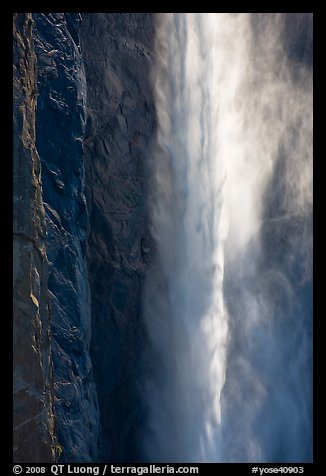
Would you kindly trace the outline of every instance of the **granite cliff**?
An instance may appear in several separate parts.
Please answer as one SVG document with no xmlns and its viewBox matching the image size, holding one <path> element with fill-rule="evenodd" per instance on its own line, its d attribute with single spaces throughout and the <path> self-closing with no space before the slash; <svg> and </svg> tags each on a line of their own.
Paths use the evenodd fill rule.
<svg viewBox="0 0 326 476">
<path fill-rule="evenodd" d="M 14 300 L 14 461 L 38 462 L 58 460 L 62 462 L 128 461 L 141 459 L 140 437 L 145 409 L 140 402 L 142 350 L 146 342 L 141 309 L 141 297 L 144 275 L 150 264 L 152 251 L 148 228 L 147 194 L 149 149 L 155 125 L 153 101 L 149 79 L 154 28 L 152 14 L 85 13 L 25 13 L 14 15 Z"/>
<path fill-rule="evenodd" d="M 48 262 L 46 250 L 46 221 L 42 196 L 40 160 L 36 147 L 35 124 L 37 88 L 36 81 L 36 62 L 33 38 L 33 21 L 30 13 L 16 13 L 13 18 L 13 112 L 14 151 L 13 170 L 13 202 L 14 206 L 13 225 L 13 296 L 14 300 L 13 315 L 13 344 L 14 348 L 13 363 L 14 368 L 13 381 L 13 453 L 15 462 L 37 461 L 41 462 L 52 461 L 54 454 L 54 430 L 52 360 L 50 354 L 50 319 L 47 280 L 48 282 Z"/>
<path fill-rule="evenodd" d="M 85 252 L 88 218 L 84 191 L 85 183 L 83 141 L 86 107 L 86 81 L 78 35 L 79 15 L 59 13 L 48 14 L 36 13 L 34 17 L 35 25 L 34 41 L 37 60 L 38 97 L 36 119 L 36 145 L 41 158 L 42 168 L 43 197 L 47 226 L 47 252 L 50 263 L 48 285 L 51 314 L 52 354 L 54 370 L 54 408 L 56 419 L 58 440 L 63 449 L 61 461 L 88 461 L 97 459 L 98 430 L 99 426 L 97 400 L 89 351 L 91 335 L 91 318 L 90 297 Z"/>
<path fill-rule="evenodd" d="M 143 413 L 139 397 L 141 389 L 141 355 L 145 345 L 145 334 L 141 316 L 141 293 L 145 272 L 150 262 L 152 245 L 149 238 L 147 197 L 149 148 L 153 136 L 154 120 L 154 109 L 149 77 L 153 36 L 153 20 L 151 14 L 83 14 L 81 34 L 87 84 L 87 123 L 84 141 L 86 176 L 86 193 L 90 222 L 87 246 L 87 260 L 92 303 L 92 330 L 91 353 L 98 394 L 101 417 L 101 455 L 104 460 L 135 461 L 139 460 Z"/>
</svg>

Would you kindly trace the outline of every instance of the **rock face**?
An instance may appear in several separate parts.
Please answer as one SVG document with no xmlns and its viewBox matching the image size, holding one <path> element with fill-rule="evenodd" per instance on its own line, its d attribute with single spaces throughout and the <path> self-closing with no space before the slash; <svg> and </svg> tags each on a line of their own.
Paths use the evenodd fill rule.
<svg viewBox="0 0 326 476">
<path fill-rule="evenodd" d="M 92 331 L 91 354 L 98 393 L 101 423 L 101 459 L 107 461 L 138 461 L 142 458 L 140 445 L 144 416 L 144 411 L 140 402 L 142 350 L 147 346 L 141 313 L 141 294 L 145 271 L 150 264 L 153 247 L 149 237 L 147 197 L 149 149 L 155 125 L 154 107 L 149 77 L 153 44 L 154 27 L 152 13 L 91 13 L 82 15 L 81 36 L 87 84 L 87 123 L 84 141 L 86 176 L 86 195 L 89 213 L 90 229 L 87 245 L 87 258 L 92 305 Z"/>
<path fill-rule="evenodd" d="M 78 31 L 80 16 L 74 13 L 38 13 L 33 15 L 35 20 L 34 42 L 38 65 L 37 74 L 39 92 L 36 117 L 36 143 L 42 164 L 43 197 L 47 226 L 47 252 L 50 263 L 48 287 L 50 300 L 52 340 L 52 353 L 54 368 L 54 407 L 58 442 L 62 448 L 60 462 L 81 462 L 96 461 L 98 457 L 98 440 L 99 424 L 96 394 L 89 351 L 91 332 L 91 313 L 88 277 L 85 259 L 85 250 L 88 220 L 84 189 L 85 178 L 83 149 L 82 144 L 85 121 L 86 93 L 85 76 L 80 48 Z"/>
<path fill-rule="evenodd" d="M 45 215 L 42 199 L 40 159 L 36 150 L 35 139 L 36 77 L 35 56 L 33 44 L 33 19 L 30 13 L 15 13 L 13 19 L 13 39 L 14 81 L 13 86 L 14 100 L 13 104 L 14 144 L 13 178 L 14 182 L 13 249 L 14 254 L 13 271 L 14 310 L 13 317 L 13 346 L 14 350 L 13 361 L 14 370 L 13 391 L 14 426 L 13 431 L 13 457 L 15 462 L 31 462 L 40 463 L 53 461 L 54 453 L 53 433 L 54 429 L 52 379 L 52 364 L 50 356 L 49 317 L 47 282 L 48 266 L 46 251 Z"/>
<path fill-rule="evenodd" d="M 39 13 L 29 14 L 21 13 L 14 16 L 14 185 L 14 300 L 14 364 L 15 368 L 14 387 L 14 462 L 43 462 L 56 460 L 61 462 L 126 461 L 142 461 L 141 437 L 145 410 L 141 401 L 141 367 L 146 338 L 142 321 L 141 296 L 145 272 L 151 264 L 153 249 L 148 228 L 147 194 L 149 175 L 149 151 L 155 125 L 154 107 L 149 78 L 154 30 L 153 15 L 144 13 Z"/>
</svg>

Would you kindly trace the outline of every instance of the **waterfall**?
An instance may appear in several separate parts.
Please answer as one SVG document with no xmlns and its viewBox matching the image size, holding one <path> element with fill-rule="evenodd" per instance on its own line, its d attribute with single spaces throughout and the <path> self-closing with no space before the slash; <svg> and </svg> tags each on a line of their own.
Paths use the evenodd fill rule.
<svg viewBox="0 0 326 476">
<path fill-rule="evenodd" d="M 157 25 L 156 59 L 153 74 L 158 130 L 152 156 L 151 223 L 158 259 L 148 276 L 144 298 L 144 310 L 149 341 L 146 393 L 149 411 L 145 449 L 148 459 L 160 462 L 238 462 L 311 461 L 311 393 L 312 183 L 312 94 L 311 65 L 303 53 L 299 59 L 295 41 L 311 28 L 311 14 L 291 18 L 286 14 L 176 13 L 160 14 Z M 287 40 L 289 30 L 294 41 Z"/>
</svg>

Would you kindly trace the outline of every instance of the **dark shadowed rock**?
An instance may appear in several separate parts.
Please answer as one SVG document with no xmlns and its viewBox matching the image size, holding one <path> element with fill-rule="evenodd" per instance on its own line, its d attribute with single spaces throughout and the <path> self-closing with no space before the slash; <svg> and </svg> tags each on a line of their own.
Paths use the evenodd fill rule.
<svg viewBox="0 0 326 476">
<path fill-rule="evenodd" d="M 91 354 L 98 393 L 101 421 L 101 456 L 103 460 L 124 461 L 137 461 L 141 456 L 141 434 L 144 416 L 139 397 L 141 372 L 140 367 L 142 353 L 146 344 L 141 312 L 141 292 L 145 272 L 151 260 L 152 246 L 148 229 L 147 187 L 148 183 L 148 155 L 155 125 L 153 100 L 149 77 L 152 55 L 154 26 L 152 13 L 91 13 L 84 14 L 81 29 L 82 49 L 84 58 L 87 84 L 87 123 L 84 142 L 86 173 L 86 194 L 89 212 L 90 228 L 87 246 L 87 259 L 92 301 L 92 331 Z"/>
<path fill-rule="evenodd" d="M 141 305 L 141 297 L 145 273 L 153 258 L 153 244 L 149 233 L 147 196 L 149 175 L 148 158 L 155 125 L 154 105 L 149 78 L 152 56 L 154 27 L 152 13 L 87 13 L 82 16 L 77 13 L 15 14 L 14 23 L 14 274 L 14 461 L 43 462 L 58 459 L 62 462 L 121 461 L 138 461 L 143 459 L 141 445 L 145 410 L 141 398 L 142 357 L 146 344 Z"/>
<path fill-rule="evenodd" d="M 36 81 L 35 54 L 33 44 L 33 20 L 30 13 L 15 13 L 13 27 L 13 94 L 14 153 L 13 166 L 14 194 L 13 237 L 14 241 L 13 278 L 14 309 L 13 320 L 13 345 L 14 349 L 13 362 L 13 392 L 14 396 L 13 407 L 13 462 L 44 463 L 54 461 L 54 432 L 52 364 L 50 354 L 49 318 L 47 284 L 48 266 L 46 251 L 46 239 L 45 216 L 42 200 L 40 160 L 35 146 L 35 114 L 37 90 Z"/>
<path fill-rule="evenodd" d="M 59 462 L 85 462 L 96 461 L 98 457 L 98 417 L 97 400 L 89 351 L 91 332 L 91 313 L 88 277 L 85 260 L 85 247 L 88 218 L 84 190 L 84 160 L 82 144 L 85 121 L 86 93 L 85 76 L 79 42 L 79 13 L 35 13 L 34 17 L 36 25 L 35 48 L 38 64 L 37 72 L 39 93 L 36 120 L 36 141 L 42 164 L 43 197 L 47 224 L 47 250 L 50 263 L 49 278 L 49 288 L 52 332 L 53 336 L 52 352 L 54 367 L 55 409 L 58 442 L 64 448 Z"/>
</svg>

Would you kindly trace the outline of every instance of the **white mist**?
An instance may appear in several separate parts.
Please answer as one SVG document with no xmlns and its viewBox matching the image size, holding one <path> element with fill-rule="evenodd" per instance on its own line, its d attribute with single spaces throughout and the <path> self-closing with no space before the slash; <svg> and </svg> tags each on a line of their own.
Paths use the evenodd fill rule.
<svg viewBox="0 0 326 476">
<path fill-rule="evenodd" d="M 158 123 L 157 146 L 153 151 L 152 232 L 156 242 L 159 260 L 148 278 L 144 306 L 149 337 L 152 366 L 147 382 L 147 392 L 150 409 L 146 453 L 151 461 L 183 462 L 263 461 L 266 456 L 256 427 L 268 390 L 267 380 L 260 376 L 253 362 L 263 350 L 268 323 L 272 319 L 273 299 L 267 292 L 259 294 L 252 283 L 260 277 L 258 269 L 262 259 L 261 231 L 266 210 L 265 193 L 274 173 L 282 149 L 286 157 L 284 169 L 286 187 L 281 196 L 284 214 L 310 214 L 312 204 L 311 121 L 311 89 L 308 75 L 302 66 L 299 80 L 292 78 L 281 40 L 284 17 L 271 13 L 261 33 L 254 32 L 252 14 L 160 14 L 157 27 L 156 62 L 153 78 Z M 278 369 L 266 364 L 266 374 L 272 376 Z M 260 344 L 251 355 L 252 339 L 258 339 Z M 286 286 L 288 280 L 283 269 L 279 273 Z M 223 280 L 227 271 L 229 284 L 226 288 Z M 232 305 L 232 300 L 237 300 L 238 308 Z"/>
</svg>

